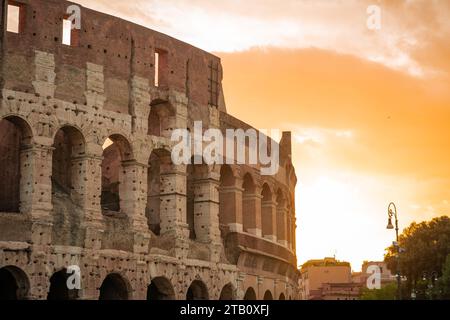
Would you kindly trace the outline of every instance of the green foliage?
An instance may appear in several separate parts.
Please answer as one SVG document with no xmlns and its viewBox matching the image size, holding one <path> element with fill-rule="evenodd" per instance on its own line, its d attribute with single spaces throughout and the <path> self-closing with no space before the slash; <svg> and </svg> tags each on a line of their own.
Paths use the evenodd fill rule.
<svg viewBox="0 0 450 320">
<path fill-rule="evenodd" d="M 367 288 L 364 288 L 362 292 L 361 300 L 394 300 L 396 299 L 397 287 L 396 283 L 391 283 L 381 288 L 381 289 L 376 290 L 378 289 L 371 290 Z"/>
<path fill-rule="evenodd" d="M 438 297 L 438 293 L 434 294 L 434 290 L 441 290 L 438 292 L 449 290 L 449 282 L 445 282 L 443 274 L 448 271 L 449 267 L 443 269 L 443 265 L 447 265 L 450 252 L 450 218 L 446 216 L 434 219 L 429 222 L 424 222 L 419 224 L 414 223 L 404 230 L 403 234 L 399 238 L 400 247 L 405 250 L 400 255 L 400 268 L 402 276 L 407 277 L 403 290 L 410 293 L 414 289 L 421 293 L 417 298 Z M 393 245 L 387 249 L 385 260 L 390 270 L 394 272 L 397 270 L 397 250 Z M 437 272 L 438 277 L 443 278 L 437 282 L 433 287 L 432 292 L 428 290 L 429 281 L 422 281 L 424 273 L 430 275 L 434 272 Z"/>
</svg>

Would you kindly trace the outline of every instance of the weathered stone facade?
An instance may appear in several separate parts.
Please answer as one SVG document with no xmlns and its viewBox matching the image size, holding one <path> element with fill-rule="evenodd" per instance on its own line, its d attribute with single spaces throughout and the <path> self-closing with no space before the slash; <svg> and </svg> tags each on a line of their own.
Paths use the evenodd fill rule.
<svg viewBox="0 0 450 320">
<path fill-rule="evenodd" d="M 292 299 L 298 298 L 295 233 L 296 226 L 294 197 L 296 178 L 291 161 L 290 133 L 285 133 L 280 143 L 281 168 L 276 176 L 260 176 L 259 166 L 230 165 L 218 166 L 196 165 L 174 166 L 170 156 L 174 143 L 169 139 L 174 128 L 193 128 L 194 121 L 202 121 L 208 128 L 251 128 L 227 113 L 221 87 L 222 72 L 219 58 L 162 34 L 92 10 L 81 8 L 81 30 L 72 30 L 73 45 L 62 45 L 63 20 L 71 3 L 58 0 L 2 0 L 0 10 L 1 23 L 0 188 L 0 298 L 39 299 Z M 81 290 L 67 290 L 65 269 L 74 265 L 81 268 Z M 8 32 L 6 28 L 8 4 L 20 7 L 19 33 Z M 155 52 L 159 55 L 156 65 Z"/>
</svg>

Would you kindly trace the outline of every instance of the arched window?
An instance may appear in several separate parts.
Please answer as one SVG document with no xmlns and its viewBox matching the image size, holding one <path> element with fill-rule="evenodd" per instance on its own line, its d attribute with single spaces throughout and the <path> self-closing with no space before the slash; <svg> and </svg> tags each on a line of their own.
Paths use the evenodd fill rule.
<svg viewBox="0 0 450 320">
<path fill-rule="evenodd" d="M 276 240 L 276 230 L 275 232 L 276 224 L 276 208 L 273 199 L 273 195 L 271 190 L 268 184 L 264 184 L 263 187 L 261 196 L 262 196 L 261 208 L 262 222 L 262 233 L 263 237 L 268 238 L 272 240 Z"/>
<path fill-rule="evenodd" d="M 235 300 L 235 291 L 233 286 L 230 282 L 229 284 L 225 285 L 222 290 L 220 296 L 219 300 Z"/>
<path fill-rule="evenodd" d="M 127 280 L 120 275 L 115 273 L 108 275 L 103 282 L 100 288 L 100 295 L 99 300 L 126 300 L 130 299 L 129 292 L 129 286 Z"/>
<path fill-rule="evenodd" d="M 203 281 L 198 280 L 194 280 L 196 281 L 193 281 L 188 290 L 186 296 L 186 300 L 208 300 L 209 298 L 208 290 L 206 286 Z"/>
<path fill-rule="evenodd" d="M 287 229 L 287 223 L 286 218 L 287 220 L 286 209 L 286 199 L 283 193 L 280 188 L 277 193 L 277 200 L 276 198 L 277 206 L 277 238 L 279 243 L 285 246 L 287 245 L 287 235 L 286 237 Z"/>
<path fill-rule="evenodd" d="M 267 290 L 264 295 L 264 300 L 268 301 L 273 300 L 273 296 L 271 292 L 268 290 Z"/>
<path fill-rule="evenodd" d="M 148 288 L 147 295 L 147 300 L 175 300 L 175 293 L 173 287 L 171 283 L 167 278 L 163 277 L 159 277 L 152 279 L 151 283 Z"/>
<path fill-rule="evenodd" d="M 125 185 L 124 181 L 125 177 L 123 163 L 132 159 L 132 152 L 130 144 L 123 136 L 117 135 L 113 135 L 105 141 L 104 147 L 102 167 L 102 184 L 101 205 L 104 213 L 113 212 L 120 212 L 122 208 L 121 207 L 121 193 L 127 192 L 127 190 L 121 190 Z"/>
<path fill-rule="evenodd" d="M 24 271 L 16 267 L 12 266 L 8 266 L 0 269 L 0 301 L 25 300 L 28 298 L 29 291 L 30 287 L 29 280 L 27 276 Z"/>
<path fill-rule="evenodd" d="M 78 299 L 78 294 L 79 294 L 78 290 L 69 290 L 67 283 L 69 276 L 66 269 L 61 270 L 52 275 L 50 279 L 50 287 L 48 295 L 46 300 L 74 300 Z"/>
<path fill-rule="evenodd" d="M 244 300 L 256 301 L 257 299 L 255 290 L 251 287 L 249 287 L 246 292 L 244 298 Z"/>
<path fill-rule="evenodd" d="M 16 213 L 20 212 L 22 193 L 21 195 L 21 188 L 22 170 L 27 160 L 21 155 L 21 150 L 31 143 L 32 137 L 31 127 L 22 119 L 18 117 L 9 117 L 0 120 L 0 179 L 2 182 L 0 185 L 0 212 Z"/>
<path fill-rule="evenodd" d="M 175 112 L 173 107 L 167 102 L 160 100 L 156 100 L 151 103 L 151 109 L 148 122 L 148 135 L 156 136 L 160 137 L 160 136 L 169 138 L 171 137 L 171 133 L 175 126 Z"/>
<path fill-rule="evenodd" d="M 219 200 L 219 222 L 222 226 L 226 226 L 238 223 L 238 220 L 242 220 L 242 216 L 238 219 L 236 200 L 236 180 L 233 173 L 232 168 L 228 165 L 222 165 L 220 175 Z"/>
<path fill-rule="evenodd" d="M 85 191 L 85 182 L 82 174 L 83 166 L 83 162 L 81 158 L 85 153 L 85 142 L 82 133 L 73 127 L 64 127 L 56 133 L 53 146 L 54 148 L 52 160 L 52 200 L 54 215 L 54 228 L 53 237 L 55 244 L 68 245 L 77 245 L 75 242 L 77 237 L 72 236 L 77 234 L 80 224 L 80 218 L 83 213 L 83 195 Z"/>
<path fill-rule="evenodd" d="M 152 232 L 157 235 L 160 235 L 161 231 L 161 212 L 164 207 L 162 207 L 163 203 L 161 197 L 164 194 L 173 194 L 172 187 L 168 186 L 165 177 L 173 172 L 174 168 L 171 158 L 171 155 L 169 151 L 162 149 L 158 149 L 153 151 L 150 157 L 147 178 L 147 201 L 146 214 L 149 227 Z"/>
</svg>

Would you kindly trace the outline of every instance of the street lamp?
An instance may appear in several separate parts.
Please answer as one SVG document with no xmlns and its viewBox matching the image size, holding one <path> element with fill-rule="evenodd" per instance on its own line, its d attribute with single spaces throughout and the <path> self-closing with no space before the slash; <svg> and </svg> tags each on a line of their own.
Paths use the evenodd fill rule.
<svg viewBox="0 0 450 320">
<path fill-rule="evenodd" d="M 429 277 L 427 272 L 423 272 L 423 281 L 429 282 L 427 284 L 427 292 L 431 301 L 433 299 L 433 295 L 432 291 L 436 282 L 438 281 L 438 272 L 435 271 L 431 272 Z"/>
<path fill-rule="evenodd" d="M 397 277 L 397 296 L 398 300 L 402 300 L 401 293 L 401 282 L 400 261 L 400 252 L 401 252 L 399 244 L 399 233 L 398 218 L 396 205 L 392 202 L 391 202 L 388 207 L 388 223 L 387 228 L 388 230 L 392 230 L 394 229 L 393 220 L 391 219 L 395 218 L 396 243 L 395 241 L 394 244 L 395 248 L 396 246 L 397 252 L 397 256 L 396 254 L 397 262 L 397 271 L 396 269 Z"/>
</svg>

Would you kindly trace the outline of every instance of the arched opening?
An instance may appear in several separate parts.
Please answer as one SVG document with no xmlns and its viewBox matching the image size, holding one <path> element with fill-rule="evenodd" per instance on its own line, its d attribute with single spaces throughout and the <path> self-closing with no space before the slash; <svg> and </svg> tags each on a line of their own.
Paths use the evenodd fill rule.
<svg viewBox="0 0 450 320">
<path fill-rule="evenodd" d="M 225 226 L 238 223 L 238 220 L 243 220 L 238 218 L 237 212 L 236 197 L 236 180 L 233 173 L 232 168 L 228 165 L 222 165 L 220 175 L 219 200 L 219 221 L 221 225 Z"/>
<path fill-rule="evenodd" d="M 61 271 L 54 273 L 50 279 L 50 287 L 48 295 L 47 300 L 57 301 L 68 300 L 74 300 L 78 299 L 79 291 L 75 289 L 70 291 L 67 282 L 69 278 L 70 274 L 68 274 L 66 269 L 61 270 Z"/>
<path fill-rule="evenodd" d="M 152 279 L 151 283 L 148 288 L 147 295 L 147 300 L 175 300 L 175 293 L 172 285 L 170 281 L 166 278 L 163 277 L 160 277 Z"/>
<path fill-rule="evenodd" d="M 174 191 L 167 176 L 172 173 L 174 170 L 170 152 L 163 149 L 158 149 L 153 151 L 150 157 L 147 179 L 147 202 L 146 213 L 149 229 L 156 235 L 160 235 L 161 231 L 161 213 L 163 210 L 162 205 L 165 205 L 161 196 L 165 194 L 173 194 Z"/>
<path fill-rule="evenodd" d="M 255 290 L 251 287 L 249 287 L 246 292 L 244 296 L 244 300 L 256 301 L 257 299 Z"/>
<path fill-rule="evenodd" d="M 190 301 L 191 300 L 208 300 L 209 298 L 208 291 L 206 286 L 203 282 L 199 280 L 194 280 L 196 281 L 193 281 L 188 290 L 186 296 L 186 300 Z"/>
<path fill-rule="evenodd" d="M 160 100 L 156 100 L 151 103 L 151 109 L 148 121 L 148 135 L 156 136 L 161 137 L 159 136 L 170 138 L 173 129 L 175 125 L 175 111 L 173 107 L 168 103 L 164 101 Z"/>
<path fill-rule="evenodd" d="M 129 287 L 125 279 L 120 275 L 115 273 L 113 274 L 109 274 L 105 279 L 102 284 L 100 288 L 100 295 L 99 300 L 129 300 Z"/>
<path fill-rule="evenodd" d="M 256 187 L 252 177 L 249 173 L 244 176 L 242 188 L 243 190 L 242 202 L 243 228 L 244 232 L 252 233 L 251 231 L 256 229 L 256 213 L 254 205 L 254 199 Z"/>
<path fill-rule="evenodd" d="M 28 298 L 29 290 L 30 287 L 28 278 L 24 271 L 16 267 L 9 266 L 0 269 L 0 301 L 25 300 Z"/>
<path fill-rule="evenodd" d="M 0 181 L 3 181 L 0 185 L 0 212 L 15 213 L 19 213 L 21 204 L 21 191 L 22 169 L 26 163 L 27 159 L 22 155 L 21 150 L 31 143 L 32 137 L 32 131 L 28 124 L 20 118 L 16 117 L 9 117 L 0 120 Z"/>
<path fill-rule="evenodd" d="M 279 299 L 279 300 L 283 301 L 287 299 L 286 298 L 284 294 L 285 293 L 281 293 Z"/>
<path fill-rule="evenodd" d="M 225 285 L 222 290 L 220 296 L 219 300 L 235 300 L 235 291 L 233 286 L 230 282 L 229 284 Z"/>
<path fill-rule="evenodd" d="M 84 164 L 81 158 L 85 153 L 85 142 L 82 133 L 73 127 L 64 127 L 56 133 L 53 146 L 54 148 L 52 160 L 52 200 L 54 215 L 53 239 L 55 244 L 64 245 L 81 245 L 76 242 L 80 224 L 80 218 L 83 214 L 83 195 L 85 191 L 85 182 L 82 173 Z"/>
<path fill-rule="evenodd" d="M 262 197 L 261 207 L 262 223 L 262 233 L 263 237 L 270 238 L 271 240 L 275 240 L 275 236 L 276 232 L 275 233 L 276 223 L 276 211 L 275 205 L 273 202 L 273 195 L 271 190 L 268 184 L 264 184 L 261 195 Z"/>
<path fill-rule="evenodd" d="M 130 144 L 123 136 L 117 135 L 113 135 L 105 142 L 104 146 L 102 166 L 102 182 L 101 205 L 104 213 L 113 212 L 120 212 L 125 208 L 122 208 L 121 199 L 122 188 L 124 187 L 126 175 L 124 168 L 124 162 L 132 160 L 132 152 Z"/>
<path fill-rule="evenodd" d="M 273 300 L 273 296 L 271 292 L 268 290 L 267 290 L 264 295 L 264 300 L 267 301 Z"/>
</svg>

